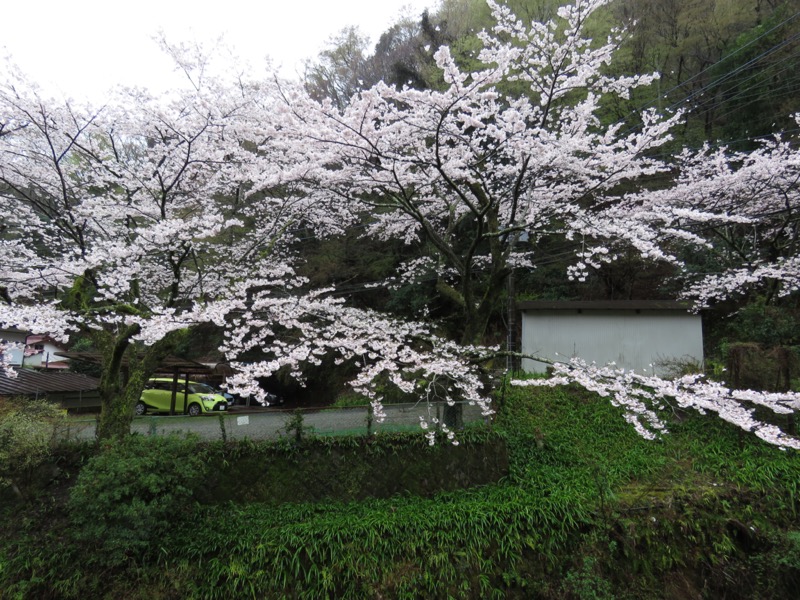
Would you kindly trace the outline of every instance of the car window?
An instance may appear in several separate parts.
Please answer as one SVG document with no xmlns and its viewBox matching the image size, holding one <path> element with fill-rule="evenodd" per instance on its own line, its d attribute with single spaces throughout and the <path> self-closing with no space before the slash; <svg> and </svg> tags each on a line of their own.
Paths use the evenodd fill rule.
<svg viewBox="0 0 800 600">
<path fill-rule="evenodd" d="M 216 392 L 212 387 L 206 384 L 202 383 L 190 383 L 189 386 L 191 393 L 215 394 Z"/>
<path fill-rule="evenodd" d="M 150 381 L 147 386 L 147 389 L 151 389 L 171 392 L 173 383 L 170 381 Z M 183 394 L 184 386 L 180 381 L 177 386 L 177 393 Z"/>
</svg>

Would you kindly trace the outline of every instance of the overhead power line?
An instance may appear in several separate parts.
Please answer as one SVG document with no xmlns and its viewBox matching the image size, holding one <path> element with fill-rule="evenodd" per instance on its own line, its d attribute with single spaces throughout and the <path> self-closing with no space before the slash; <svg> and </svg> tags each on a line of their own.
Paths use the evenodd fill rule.
<svg viewBox="0 0 800 600">
<path fill-rule="evenodd" d="M 707 73 L 716 69 L 733 57 L 745 50 L 772 33 L 787 25 L 796 19 L 800 18 L 800 12 L 797 12 L 738 48 L 724 56 L 689 78 L 675 85 L 666 91 L 659 94 L 657 99 L 646 102 L 630 112 L 628 117 L 639 114 L 647 108 L 651 108 L 662 99 L 668 99 L 670 94 L 685 87 L 692 82 Z M 667 109 L 672 111 L 733 77 L 744 70 L 753 67 L 769 56 L 800 38 L 800 32 L 788 38 L 779 42 L 743 64 L 723 74 L 716 79 L 691 92 L 679 100 L 673 102 Z M 627 129 L 626 134 L 642 126 L 637 124 Z M 775 65 L 789 60 L 783 59 Z M 625 118 L 617 122 L 625 122 Z"/>
<path fill-rule="evenodd" d="M 799 32 L 788 39 L 784 40 L 773 46 L 747 62 L 726 73 L 685 97 L 669 106 L 667 110 L 674 110 L 679 106 L 700 96 L 743 71 L 753 66 L 766 57 L 788 45 L 800 38 Z"/>
<path fill-rule="evenodd" d="M 800 12 L 797 12 L 752 40 L 728 54 L 686 80 L 677 84 L 662 94 L 662 97 L 666 97 L 671 93 L 686 86 L 689 83 L 711 70 L 712 70 L 739 53 L 743 51 L 766 36 L 786 25 L 800 16 Z M 648 104 L 641 106 L 639 110 L 653 106 L 652 101 Z M 684 100 L 689 99 L 689 95 Z"/>
</svg>

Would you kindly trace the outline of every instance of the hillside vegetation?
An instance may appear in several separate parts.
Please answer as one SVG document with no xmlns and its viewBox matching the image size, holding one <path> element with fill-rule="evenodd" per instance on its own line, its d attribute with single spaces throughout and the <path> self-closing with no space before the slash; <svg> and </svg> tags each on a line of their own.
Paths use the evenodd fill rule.
<svg viewBox="0 0 800 600">
<path fill-rule="evenodd" d="M 492 429 L 462 431 L 463 444 L 501 437 L 507 444 L 510 473 L 498 483 L 426 498 L 409 495 L 358 501 L 200 504 L 209 462 L 222 456 L 232 462 L 261 451 L 257 444 L 200 446 L 193 440 L 133 436 L 126 446 L 88 457 L 89 449 L 62 449 L 62 475 L 24 504 L 9 502 L 3 511 L 0 541 L 0 585 L 4 598 L 664 598 L 789 598 L 800 583 L 800 537 L 797 514 L 800 459 L 794 452 L 782 452 L 711 418 L 676 414 L 670 433 L 657 443 L 640 439 L 607 401 L 574 389 L 510 389 L 498 396 L 499 413 Z M 422 435 L 372 440 L 373 452 L 403 453 L 404 444 L 418 447 Z M 285 439 L 282 447 L 301 464 L 308 451 Z M 68 463 L 84 464 L 75 481 L 66 478 Z M 357 442 L 347 437 L 341 443 L 350 448 Z"/>
</svg>

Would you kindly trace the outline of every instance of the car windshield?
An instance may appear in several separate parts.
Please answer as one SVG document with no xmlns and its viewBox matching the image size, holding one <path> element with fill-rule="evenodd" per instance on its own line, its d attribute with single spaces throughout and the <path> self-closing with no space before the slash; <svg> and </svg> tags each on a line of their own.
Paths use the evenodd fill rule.
<svg viewBox="0 0 800 600">
<path fill-rule="evenodd" d="M 212 387 L 206 384 L 200 383 L 190 383 L 189 388 L 191 393 L 214 394 L 217 392 Z"/>
</svg>

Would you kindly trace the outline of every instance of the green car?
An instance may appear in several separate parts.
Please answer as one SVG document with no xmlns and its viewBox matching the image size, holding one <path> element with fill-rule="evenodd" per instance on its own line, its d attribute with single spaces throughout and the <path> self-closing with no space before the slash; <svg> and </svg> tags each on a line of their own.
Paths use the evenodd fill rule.
<svg viewBox="0 0 800 600">
<path fill-rule="evenodd" d="M 228 408 L 226 399 L 210 386 L 204 383 L 188 382 L 189 394 L 185 396 L 185 381 L 179 381 L 177 385 L 177 392 L 175 402 L 175 412 L 181 414 L 185 412 L 192 416 L 217 411 L 224 411 Z M 143 415 L 149 412 L 169 412 L 171 403 L 173 378 L 155 378 L 149 380 L 135 407 L 135 415 Z"/>
</svg>

